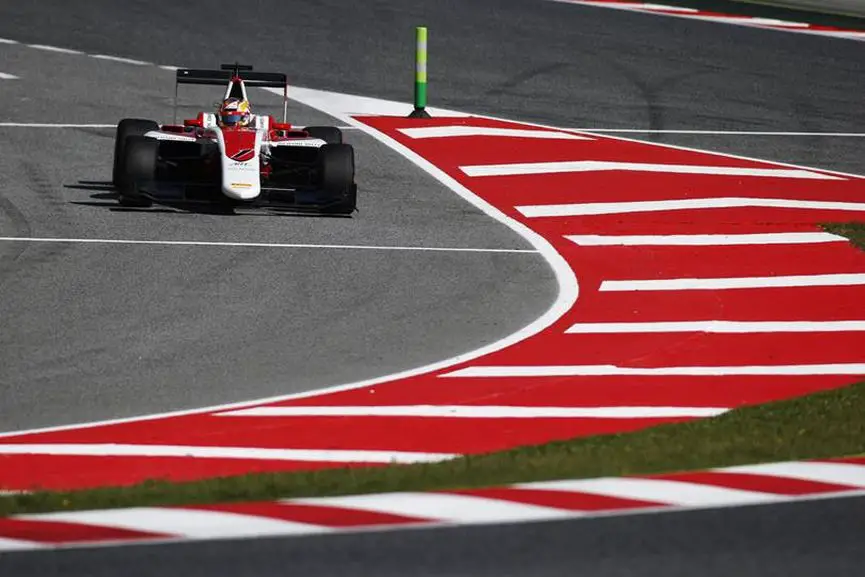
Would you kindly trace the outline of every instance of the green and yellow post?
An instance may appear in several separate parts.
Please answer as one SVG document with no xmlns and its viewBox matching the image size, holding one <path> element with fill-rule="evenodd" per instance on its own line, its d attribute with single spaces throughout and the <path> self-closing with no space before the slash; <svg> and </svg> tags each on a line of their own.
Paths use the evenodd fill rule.
<svg viewBox="0 0 865 577">
<path fill-rule="evenodd" d="M 415 75 L 414 106 L 413 112 L 408 116 L 411 118 L 429 118 L 430 116 L 425 110 L 427 102 L 427 27 L 416 27 Z"/>
</svg>

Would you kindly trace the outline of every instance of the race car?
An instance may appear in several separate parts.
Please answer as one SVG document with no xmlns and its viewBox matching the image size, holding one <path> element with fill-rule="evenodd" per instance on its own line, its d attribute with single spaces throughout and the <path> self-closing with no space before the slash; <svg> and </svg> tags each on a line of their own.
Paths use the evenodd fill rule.
<svg viewBox="0 0 865 577">
<path fill-rule="evenodd" d="M 228 207 L 248 207 L 319 212 L 348 215 L 356 210 L 357 186 L 354 180 L 354 148 L 342 141 L 342 132 L 334 126 L 307 126 L 299 129 L 287 122 L 287 79 L 284 73 L 253 72 L 252 67 L 238 64 L 222 64 L 219 70 L 178 69 L 176 73 L 175 116 L 178 84 L 227 85 L 216 113 L 201 112 L 194 118 L 184 120 L 182 124 L 159 124 L 154 120 L 124 119 L 117 125 L 112 178 L 121 206 L 148 207 L 154 202 L 167 203 L 205 202 Z M 273 116 L 252 114 L 246 86 L 283 88 L 283 120 L 279 123 Z"/>
</svg>

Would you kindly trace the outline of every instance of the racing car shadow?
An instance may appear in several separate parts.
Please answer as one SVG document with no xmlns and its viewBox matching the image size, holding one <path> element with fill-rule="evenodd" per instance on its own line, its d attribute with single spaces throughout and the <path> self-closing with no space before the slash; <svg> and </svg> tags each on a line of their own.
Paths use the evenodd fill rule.
<svg viewBox="0 0 865 577">
<path fill-rule="evenodd" d="M 259 209 L 229 206 L 203 202 L 176 201 L 163 199 L 153 199 L 153 206 L 144 208 L 136 207 L 125 207 L 118 204 L 118 195 L 111 181 L 93 181 L 83 180 L 73 184 L 62 185 L 67 189 L 93 191 L 89 201 L 69 201 L 74 205 L 106 208 L 112 212 L 129 212 L 178 214 L 189 213 L 215 215 L 274 216 L 286 217 L 351 218 L 351 215 L 335 214 L 329 214 L 313 211 L 277 209 L 268 209 L 263 211 Z"/>
</svg>

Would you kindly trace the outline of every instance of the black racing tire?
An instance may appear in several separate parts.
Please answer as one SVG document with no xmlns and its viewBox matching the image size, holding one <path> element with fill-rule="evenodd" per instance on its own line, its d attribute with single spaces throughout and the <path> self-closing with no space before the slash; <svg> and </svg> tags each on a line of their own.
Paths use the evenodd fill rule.
<svg viewBox="0 0 865 577">
<path fill-rule="evenodd" d="M 140 189 L 156 181 L 156 176 L 159 141 L 139 135 L 133 135 L 126 138 L 122 163 L 122 171 L 118 176 L 118 188 L 120 205 L 126 206 L 147 207 L 153 203 L 147 196 L 142 195 Z"/>
<path fill-rule="evenodd" d="M 323 140 L 328 144 L 342 144 L 343 142 L 342 132 L 339 128 L 331 126 L 308 126 L 303 129 L 308 133 L 310 137 L 317 138 Z"/>
<path fill-rule="evenodd" d="M 351 214 L 356 208 L 357 187 L 354 181 L 355 166 L 353 148 L 347 144 L 325 144 L 319 150 L 319 172 L 321 188 L 331 202 L 325 210 L 329 213 L 340 214 Z"/>
<path fill-rule="evenodd" d="M 155 121 L 142 119 L 123 119 L 118 124 L 116 131 L 112 178 L 112 182 L 115 186 L 119 186 L 119 176 L 123 170 L 123 161 L 125 157 L 125 151 L 127 138 L 131 136 L 141 136 L 150 131 L 159 129 L 159 125 Z"/>
</svg>

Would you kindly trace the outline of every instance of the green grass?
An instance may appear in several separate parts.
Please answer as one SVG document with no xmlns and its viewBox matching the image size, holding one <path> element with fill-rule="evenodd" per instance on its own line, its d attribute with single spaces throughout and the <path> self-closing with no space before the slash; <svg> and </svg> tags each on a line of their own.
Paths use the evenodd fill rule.
<svg viewBox="0 0 865 577">
<path fill-rule="evenodd" d="M 261 474 L 211 479 L 186 483 L 151 481 L 136 486 L 71 492 L 41 492 L 0 498 L 0 515 L 64 510 L 202 503 L 381 492 L 471 487 L 553 479 L 654 473 L 772 461 L 832 457 L 865 454 L 865 382 L 788 400 L 736 409 L 717 417 L 654 427 L 635 432 L 574 439 L 437 463 L 369 468 L 332 469 L 310 472 Z M 827 231 L 847 236 L 858 246 L 865 248 L 865 223 L 824 225 Z"/>
</svg>

